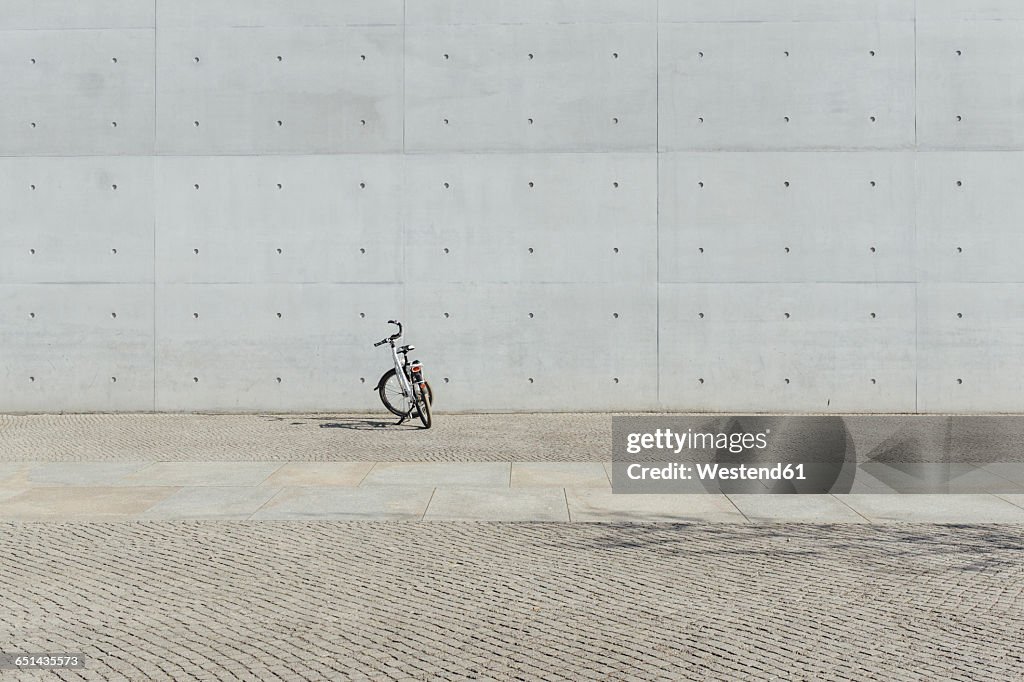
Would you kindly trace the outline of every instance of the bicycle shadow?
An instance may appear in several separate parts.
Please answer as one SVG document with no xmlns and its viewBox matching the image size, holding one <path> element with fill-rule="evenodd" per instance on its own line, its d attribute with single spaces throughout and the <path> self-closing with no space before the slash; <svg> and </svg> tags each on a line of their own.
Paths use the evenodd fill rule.
<svg viewBox="0 0 1024 682">
<path fill-rule="evenodd" d="M 362 418 L 336 418 L 319 424 L 319 428 L 349 429 L 352 430 L 393 430 L 397 428 L 405 430 L 414 429 L 419 429 L 418 425 L 408 422 L 399 426 L 396 424 L 397 418 L 390 420 L 385 420 Z"/>
</svg>

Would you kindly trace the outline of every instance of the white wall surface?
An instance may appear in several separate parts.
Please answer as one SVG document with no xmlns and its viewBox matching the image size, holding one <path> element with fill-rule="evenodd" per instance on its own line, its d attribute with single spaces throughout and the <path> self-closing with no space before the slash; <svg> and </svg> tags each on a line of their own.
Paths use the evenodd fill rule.
<svg viewBox="0 0 1024 682">
<path fill-rule="evenodd" d="M 0 1 L 0 411 L 214 410 L 283 411 L 380 409 L 373 387 L 390 358 L 370 345 L 388 333 L 387 318 L 402 318 L 432 381 L 439 410 L 674 410 L 864 412 L 1021 411 L 1024 312 L 1024 10 L 1017 0 L 528 0 L 158 0 Z"/>
</svg>

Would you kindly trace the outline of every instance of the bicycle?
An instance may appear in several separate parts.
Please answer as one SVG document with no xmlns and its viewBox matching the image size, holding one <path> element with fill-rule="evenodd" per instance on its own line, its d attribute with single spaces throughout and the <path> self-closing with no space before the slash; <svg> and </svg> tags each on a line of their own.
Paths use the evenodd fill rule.
<svg viewBox="0 0 1024 682">
<path fill-rule="evenodd" d="M 386 343 L 390 346 L 395 367 L 383 374 L 374 390 L 378 391 L 381 401 L 389 411 L 400 417 L 399 425 L 412 416 L 413 412 L 417 412 L 424 428 L 429 429 L 432 424 L 432 392 L 429 384 L 423 377 L 422 364 L 417 360 L 409 361 L 408 354 L 416 346 L 408 345 L 396 347 L 395 341 L 402 337 L 403 325 L 398 321 L 389 319 L 388 323 L 398 325 L 398 332 L 374 344 L 375 348 Z"/>
</svg>

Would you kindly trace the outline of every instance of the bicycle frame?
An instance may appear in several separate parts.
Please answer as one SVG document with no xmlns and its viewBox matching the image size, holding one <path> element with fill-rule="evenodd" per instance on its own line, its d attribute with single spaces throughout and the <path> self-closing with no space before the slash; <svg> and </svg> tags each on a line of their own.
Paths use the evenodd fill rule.
<svg viewBox="0 0 1024 682">
<path fill-rule="evenodd" d="M 406 373 L 405 366 L 400 357 L 394 341 L 390 345 L 395 367 L 396 375 L 404 395 L 415 405 L 414 393 L 412 385 Z"/>
</svg>

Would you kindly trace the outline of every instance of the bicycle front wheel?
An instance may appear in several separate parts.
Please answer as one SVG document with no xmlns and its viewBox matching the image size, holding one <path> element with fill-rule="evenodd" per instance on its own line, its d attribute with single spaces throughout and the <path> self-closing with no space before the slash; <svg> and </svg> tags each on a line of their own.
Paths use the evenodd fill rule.
<svg viewBox="0 0 1024 682">
<path fill-rule="evenodd" d="M 395 369 L 391 369 L 382 376 L 378 386 L 379 394 L 381 401 L 388 410 L 394 414 L 401 417 L 408 415 L 414 406 L 413 401 L 403 393 L 401 384 L 397 376 Z"/>
</svg>

